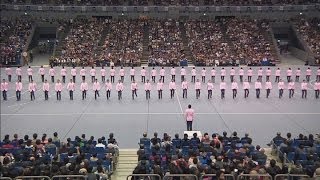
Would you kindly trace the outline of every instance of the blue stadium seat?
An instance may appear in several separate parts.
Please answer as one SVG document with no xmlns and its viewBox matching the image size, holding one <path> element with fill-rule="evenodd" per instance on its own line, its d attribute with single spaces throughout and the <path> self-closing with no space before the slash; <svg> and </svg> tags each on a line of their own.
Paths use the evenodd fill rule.
<svg viewBox="0 0 320 180">
<path fill-rule="evenodd" d="M 173 148 L 176 148 L 181 146 L 181 140 L 179 139 L 174 139 L 173 138 L 172 143 Z"/>
<path fill-rule="evenodd" d="M 57 149 L 55 147 L 53 148 L 47 148 L 45 149 L 48 154 L 55 156 L 56 154 Z"/>
<path fill-rule="evenodd" d="M 102 166 L 106 167 L 104 168 L 107 169 L 109 172 L 112 171 L 111 161 L 109 160 L 105 160 L 102 162 Z"/>
<path fill-rule="evenodd" d="M 293 161 L 295 156 L 295 152 L 289 152 L 287 155 L 287 157 L 288 161 L 292 162 Z"/>
<path fill-rule="evenodd" d="M 98 154 L 105 154 L 106 152 L 105 148 L 100 147 L 96 147 L 95 149 L 94 147 L 94 152 Z"/>
<path fill-rule="evenodd" d="M 150 147 L 151 143 L 150 140 L 140 139 L 140 144 L 143 144 L 145 148 Z"/>
<path fill-rule="evenodd" d="M 274 143 L 276 146 L 280 146 L 280 143 L 281 145 L 284 141 L 279 139 L 279 140 L 274 141 Z"/>
<path fill-rule="evenodd" d="M 97 161 L 90 161 L 89 165 L 90 163 L 90 166 L 95 167 L 97 167 Z"/>
</svg>

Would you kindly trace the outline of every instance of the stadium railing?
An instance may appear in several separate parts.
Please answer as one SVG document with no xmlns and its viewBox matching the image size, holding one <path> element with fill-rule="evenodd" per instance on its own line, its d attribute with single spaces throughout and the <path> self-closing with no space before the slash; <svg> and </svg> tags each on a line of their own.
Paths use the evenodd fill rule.
<svg viewBox="0 0 320 180">
<path fill-rule="evenodd" d="M 258 179 L 269 180 L 273 180 L 272 176 L 268 174 L 242 174 L 238 176 L 237 179 L 237 180 L 248 179 L 246 178 L 253 179 Z"/>
<path fill-rule="evenodd" d="M 22 179 L 22 180 L 26 179 L 37 180 L 35 179 L 44 180 L 51 180 L 51 178 L 47 176 L 19 176 L 14 178 L 15 180 L 20 179 L 18 180 Z"/>
<path fill-rule="evenodd" d="M 144 180 L 146 180 L 146 178 L 149 180 L 157 178 L 159 180 L 161 180 L 161 176 L 156 174 L 130 174 L 132 175 L 128 175 L 126 179 L 127 180 L 131 180 L 130 177 L 133 177 L 135 179 L 134 177 L 141 178 L 142 176 Z"/>
<path fill-rule="evenodd" d="M 236 178 L 231 174 L 225 174 L 224 176 L 226 180 L 236 180 Z M 216 174 L 205 174 L 201 176 L 200 179 L 201 180 L 203 180 L 205 178 L 212 177 L 216 177 Z"/>
<path fill-rule="evenodd" d="M 288 174 L 279 174 L 275 176 L 274 179 L 275 180 L 280 180 L 287 179 L 289 180 L 299 178 L 297 179 L 305 178 L 309 178 L 309 176 L 307 175 L 302 175 Z"/>
<path fill-rule="evenodd" d="M 50 179 L 52 180 L 67 179 L 81 179 L 86 180 L 87 179 L 86 176 L 80 175 L 58 175 L 54 176 Z"/>
<path fill-rule="evenodd" d="M 13 180 L 9 177 L 0 177 L 0 180 Z"/>
<path fill-rule="evenodd" d="M 194 180 L 198 180 L 198 177 L 196 175 L 188 174 L 167 174 L 169 175 L 165 175 L 163 178 L 163 180 L 171 180 L 171 178 L 176 177 L 189 178 L 187 179 Z"/>
</svg>

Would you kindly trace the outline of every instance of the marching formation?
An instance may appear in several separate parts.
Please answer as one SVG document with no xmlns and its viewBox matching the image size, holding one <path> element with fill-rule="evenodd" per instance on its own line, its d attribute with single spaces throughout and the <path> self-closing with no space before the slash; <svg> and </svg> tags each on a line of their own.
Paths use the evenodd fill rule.
<svg viewBox="0 0 320 180">
<path fill-rule="evenodd" d="M 252 78 L 254 74 L 254 70 L 250 68 L 246 71 L 241 67 L 237 71 L 232 67 L 228 73 L 226 69 L 221 68 L 219 75 L 214 67 L 207 73 L 207 68 L 202 68 L 200 74 L 201 78 L 198 79 L 198 73 L 195 67 L 191 69 L 190 73 L 191 77 L 190 83 L 187 78 L 187 70 L 182 66 L 180 70 L 181 84 L 176 84 L 176 70 L 173 66 L 169 72 L 171 77 L 168 84 L 165 84 L 166 69 L 163 66 L 158 72 L 154 67 L 148 72 L 143 66 L 140 71 L 141 81 L 146 99 L 149 100 L 153 89 L 157 91 L 158 99 L 162 99 L 163 91 L 167 88 L 170 92 L 170 99 L 174 98 L 179 85 L 183 98 L 188 98 L 188 92 L 191 88 L 191 84 L 194 84 L 194 90 L 196 93 L 196 99 L 199 99 L 203 89 L 207 90 L 207 98 L 212 99 L 214 88 L 216 81 L 216 76 L 220 76 L 219 88 L 221 99 L 224 99 L 227 89 L 231 90 L 233 99 L 237 98 L 238 92 L 241 84 L 244 94 L 244 98 L 248 98 L 251 89 L 254 89 L 256 98 L 260 98 L 262 89 L 266 91 L 265 97 L 269 98 L 274 85 L 278 90 L 278 97 L 283 98 L 284 90 L 288 90 L 289 98 L 294 98 L 295 90 L 299 85 L 302 93 L 302 98 L 307 98 L 308 90 L 313 89 L 315 93 L 315 98 L 319 100 L 320 88 L 320 67 L 316 73 L 316 81 L 308 88 L 312 74 L 312 70 L 308 68 L 305 73 L 305 79 L 300 81 L 302 73 L 299 67 L 295 71 L 290 68 L 286 69 L 286 84 L 281 78 L 281 69 L 277 68 L 273 75 L 270 67 L 265 70 L 261 68 L 258 69 L 256 74 L 258 78 L 252 83 Z M 76 84 L 76 78 L 78 73 L 75 67 L 71 68 L 70 72 L 71 78 L 67 84 L 66 80 L 68 73 L 66 68 L 62 67 L 60 71 L 61 79 L 54 80 L 58 75 L 54 67 L 50 67 L 47 75 L 45 67 L 41 66 L 38 70 L 42 84 L 38 85 L 33 79 L 34 71 L 31 67 L 27 68 L 26 72 L 29 83 L 27 88 L 30 93 L 30 97 L 31 101 L 35 100 L 35 93 L 42 90 L 44 94 L 45 100 L 49 100 L 50 83 L 45 76 L 51 79 L 51 83 L 54 84 L 54 88 L 57 100 L 61 100 L 61 94 L 66 84 L 66 89 L 69 93 L 69 99 L 74 100 L 74 93 L 78 88 L 82 93 L 82 100 L 86 99 L 88 91 L 92 90 L 96 99 L 100 96 L 100 92 L 103 88 L 106 93 L 106 98 L 110 99 L 112 90 L 114 85 L 119 100 L 121 100 L 125 86 L 123 82 L 125 81 L 125 71 L 122 66 L 117 73 L 113 66 L 109 70 L 109 74 L 107 78 L 107 70 L 101 66 L 100 73 L 101 81 L 98 80 L 98 74 L 96 68 L 92 67 L 89 72 L 91 79 L 91 85 L 86 80 L 87 71 L 83 66 L 79 73 L 81 77 L 81 84 Z M 12 82 L 12 76 L 16 75 L 17 79 L 15 86 L 16 97 L 17 101 L 21 101 L 21 92 L 23 88 L 22 80 L 23 74 L 21 67 L 15 68 L 15 74 L 12 68 L 8 67 L 4 69 L 8 79 L 2 79 L 1 86 L 3 101 L 7 100 L 7 93 L 10 88 L 14 89 L 14 87 L 10 87 L 8 82 Z M 132 93 L 132 99 L 138 98 L 137 93 L 139 86 L 136 79 L 136 70 L 133 66 L 129 71 L 131 84 L 130 89 Z M 228 87 L 225 79 L 228 74 L 230 78 L 231 86 Z M 118 72 L 119 79 L 115 85 L 115 77 Z M 270 77 L 275 76 L 274 82 Z M 236 76 L 240 77 L 237 83 Z M 263 76 L 265 76 L 265 81 L 263 84 Z M 209 80 L 206 79 L 209 73 Z M 156 81 L 157 77 L 160 80 Z"/>
</svg>

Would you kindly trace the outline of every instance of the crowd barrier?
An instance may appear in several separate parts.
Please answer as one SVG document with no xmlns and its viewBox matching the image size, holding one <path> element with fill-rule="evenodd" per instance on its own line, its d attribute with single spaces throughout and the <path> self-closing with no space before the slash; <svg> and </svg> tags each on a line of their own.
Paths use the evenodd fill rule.
<svg viewBox="0 0 320 180">
<path fill-rule="evenodd" d="M 274 179 L 275 180 L 299 180 L 303 178 L 308 178 L 310 177 L 306 175 L 302 175 L 288 174 L 279 174 L 275 176 Z"/>
<path fill-rule="evenodd" d="M 237 179 L 238 180 L 271 180 L 273 179 L 271 175 L 267 174 L 242 174 L 238 176 Z"/>
<path fill-rule="evenodd" d="M 67 180 L 74 179 L 81 180 L 85 180 L 87 179 L 86 176 L 80 175 L 57 175 L 55 176 L 54 176 L 50 179 L 53 180 L 60 180 L 69 179 Z"/>
<path fill-rule="evenodd" d="M 7 177 L 0 177 L 0 180 L 13 180 L 11 178 Z"/>
<path fill-rule="evenodd" d="M 196 175 L 190 174 L 167 174 L 169 175 L 165 175 L 163 178 L 163 180 L 170 180 L 174 177 L 181 177 L 188 178 L 188 180 L 198 180 L 198 177 Z"/>
<path fill-rule="evenodd" d="M 30 179 L 35 180 L 39 180 L 37 179 L 42 180 L 51 180 L 51 178 L 47 176 L 20 176 L 13 178 L 16 180 L 28 180 Z"/>
<path fill-rule="evenodd" d="M 231 174 L 226 174 L 224 175 L 225 179 L 226 180 L 236 180 L 236 178 Z M 203 178 L 216 177 L 216 174 L 205 174 L 201 176 L 200 179 L 201 180 L 205 179 Z"/>
<path fill-rule="evenodd" d="M 153 180 L 153 179 L 157 180 L 161 180 L 161 176 L 156 174 L 130 174 L 132 175 L 128 175 L 126 179 L 127 180 L 131 180 L 133 178 L 135 180 L 137 177 L 138 179 L 136 180 L 140 180 L 140 179 L 142 176 L 144 180 L 146 180 L 147 177 L 147 180 Z"/>
</svg>

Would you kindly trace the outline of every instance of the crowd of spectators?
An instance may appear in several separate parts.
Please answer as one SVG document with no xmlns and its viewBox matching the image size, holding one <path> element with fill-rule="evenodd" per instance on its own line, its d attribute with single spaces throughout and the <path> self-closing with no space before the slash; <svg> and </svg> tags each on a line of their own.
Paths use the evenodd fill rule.
<svg viewBox="0 0 320 180">
<path fill-rule="evenodd" d="M 226 26 L 227 30 L 226 34 L 230 39 L 233 44 L 235 50 L 234 54 L 236 59 L 243 63 L 244 62 L 250 65 L 260 65 L 262 61 L 267 61 L 272 62 L 276 61 L 276 56 L 272 53 L 271 49 L 272 43 L 266 38 L 266 34 L 267 34 L 270 27 L 268 23 L 264 21 L 259 21 L 254 19 L 244 18 L 231 18 L 226 21 Z"/>
<path fill-rule="evenodd" d="M 196 65 L 209 66 L 216 64 L 216 61 L 221 61 L 221 63 L 231 60 L 233 58 L 232 53 L 229 46 L 227 42 L 223 36 L 220 22 L 217 20 L 213 21 L 209 20 L 190 20 L 185 23 L 187 36 L 189 39 L 189 46 L 191 50 Z"/>
<path fill-rule="evenodd" d="M 11 20 L 2 19 L 0 29 L 1 33 L 0 37 L 1 41 L 0 56 L 0 64 L 9 65 L 14 65 L 20 61 L 22 52 L 26 45 L 27 41 L 28 38 L 31 33 L 32 26 L 32 22 L 28 20 L 19 18 L 21 19 L 15 19 Z"/>
<path fill-rule="evenodd" d="M 169 66 L 174 66 L 179 65 L 180 60 L 184 59 L 183 42 L 182 43 L 181 31 L 179 27 L 179 22 L 175 20 L 171 19 L 165 20 L 155 20 L 149 21 L 149 45 L 148 49 L 150 52 L 149 59 L 149 63 L 153 65 L 166 66 L 171 65 Z"/>
<path fill-rule="evenodd" d="M 307 20 L 307 19 L 302 18 L 297 21 L 296 22 L 295 26 L 297 30 L 301 35 L 301 36 L 303 39 L 307 44 L 314 55 L 315 56 L 316 64 L 320 64 L 320 20 L 319 18 L 315 18 Z"/>
<path fill-rule="evenodd" d="M 93 18 L 89 19 L 76 19 L 71 22 L 72 26 L 70 31 L 65 39 L 65 43 L 62 45 L 61 56 L 54 58 L 51 64 L 55 65 L 76 66 L 74 65 L 81 66 L 92 66 L 95 62 L 96 57 L 97 59 L 96 49 L 101 38 L 101 34 L 106 24 L 105 20 L 100 20 Z"/>
<path fill-rule="evenodd" d="M 161 139 L 156 132 L 150 140 L 145 132 L 140 140 L 140 147 L 137 152 L 139 161 L 132 174 L 157 174 L 162 177 L 167 174 L 192 174 L 198 177 L 207 174 L 215 174 L 219 177 L 229 173 L 236 178 L 238 175 L 247 174 L 259 176 L 268 174 L 274 178 L 276 174 L 294 174 L 307 175 L 313 177 L 320 174 L 320 158 L 319 145 L 320 137 L 317 137 L 317 140 L 308 141 L 310 146 L 311 144 L 318 147 L 318 154 L 314 154 L 315 159 L 312 168 L 307 169 L 297 162 L 290 169 L 285 162 L 279 166 L 276 160 L 272 159 L 268 160 L 265 150 L 258 145 L 254 146 L 252 144 L 253 141 L 247 132 L 243 138 L 238 137 L 237 132 L 233 132 L 231 136 L 227 136 L 227 132 L 223 132 L 223 136 L 215 133 L 210 137 L 206 132 L 200 140 L 195 132 L 190 140 L 186 133 L 182 139 L 177 133 L 173 139 L 166 132 Z M 306 137 L 302 136 L 303 140 Z"/>
<path fill-rule="evenodd" d="M 142 54 L 143 47 L 142 43 L 145 21 L 136 19 L 138 20 L 114 20 L 109 23 L 109 33 L 106 38 L 102 50 L 100 59 L 102 59 L 105 61 L 111 61 L 115 63 L 115 65 L 124 66 L 133 66 L 140 65 Z"/>
<path fill-rule="evenodd" d="M 32 135 L 32 138 L 27 135 L 20 139 L 16 133 L 11 139 L 9 135 L 5 135 L 4 139 L 0 143 L 0 177 L 9 177 L 13 178 L 19 176 L 47 176 L 51 177 L 55 175 L 85 175 L 90 179 L 109 179 L 113 170 L 112 165 L 114 161 L 116 161 L 119 148 L 113 133 L 110 133 L 109 138 L 101 137 L 96 140 L 92 135 L 88 140 L 86 135 L 76 136 L 74 140 L 68 138 L 66 142 L 62 142 L 56 132 L 50 138 L 44 133 L 41 138 L 36 133 Z"/>
</svg>

